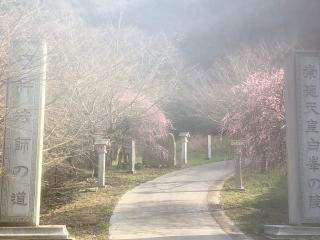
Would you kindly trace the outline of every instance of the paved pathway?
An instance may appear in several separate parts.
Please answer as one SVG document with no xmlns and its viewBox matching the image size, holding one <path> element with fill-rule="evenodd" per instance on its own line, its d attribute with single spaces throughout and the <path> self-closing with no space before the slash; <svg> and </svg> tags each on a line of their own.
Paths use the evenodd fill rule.
<svg viewBox="0 0 320 240">
<path fill-rule="evenodd" d="M 232 174 L 233 168 L 233 162 L 226 161 L 194 167 L 173 172 L 143 184 L 126 193 L 119 202 L 114 211 L 111 220 L 109 235 L 112 240 L 136 239 L 137 240 L 198 240 L 231 240 L 229 236 L 223 231 L 211 216 L 208 210 L 207 201 L 208 188 L 211 186 L 210 191 L 217 191 L 221 188 L 224 179 Z M 216 185 L 216 189 L 212 188 L 212 184 Z"/>
</svg>

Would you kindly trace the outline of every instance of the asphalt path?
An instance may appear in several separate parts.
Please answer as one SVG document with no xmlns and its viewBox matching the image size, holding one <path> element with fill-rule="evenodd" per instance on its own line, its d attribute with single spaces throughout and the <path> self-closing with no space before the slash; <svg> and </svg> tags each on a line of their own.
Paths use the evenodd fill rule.
<svg viewBox="0 0 320 240">
<path fill-rule="evenodd" d="M 110 221 L 109 236 L 110 240 L 123 240 L 125 239 L 146 240 L 232 240 L 220 227 L 212 217 L 208 209 L 207 197 L 209 189 L 218 193 L 222 186 L 225 179 L 229 177 L 234 171 L 234 165 L 233 161 L 220 162 L 202 165 L 177 171 L 164 175 L 153 180 L 140 185 L 125 194 L 118 203 L 114 211 Z"/>
</svg>

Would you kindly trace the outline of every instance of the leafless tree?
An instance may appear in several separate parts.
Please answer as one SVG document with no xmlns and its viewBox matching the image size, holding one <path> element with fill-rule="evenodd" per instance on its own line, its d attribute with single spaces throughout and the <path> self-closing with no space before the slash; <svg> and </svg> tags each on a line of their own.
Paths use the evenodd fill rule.
<svg viewBox="0 0 320 240">
<path fill-rule="evenodd" d="M 226 53 L 224 57 L 218 59 L 212 64 L 211 68 L 205 71 L 199 68 L 194 68 L 183 75 L 183 79 L 189 79 L 183 83 L 181 89 L 179 96 L 183 96 L 183 99 L 177 100 L 189 107 L 190 114 L 197 118 L 210 120 L 209 121 L 218 128 L 222 118 L 233 106 L 232 104 L 233 100 L 230 96 L 230 88 L 236 84 L 242 82 L 253 73 L 269 71 L 274 68 L 283 66 L 284 60 L 289 51 L 293 49 L 295 42 L 275 39 L 268 41 L 262 40 L 255 45 L 247 46 L 243 46 L 236 51 Z"/>
<path fill-rule="evenodd" d="M 145 139 L 147 133 L 150 138 L 163 134 L 168 128 L 162 129 L 158 127 L 156 122 L 148 121 L 154 116 L 158 116 L 162 105 L 166 101 L 168 93 L 168 85 L 172 91 L 176 84 L 176 79 L 179 72 L 177 51 L 164 35 L 150 36 L 131 27 L 124 28 L 110 24 L 102 29 L 90 27 L 79 19 L 72 9 L 67 8 L 63 11 L 56 11 L 52 10 L 50 3 L 33 1 L 27 2 L 1 1 L 1 10 L 8 8 L 0 14 L 1 19 L 0 26 L 1 35 L 0 44 L 0 73 L 2 90 L 5 89 L 8 49 L 13 39 L 26 36 L 31 33 L 41 36 L 46 39 L 48 48 L 47 91 L 45 122 L 45 137 L 44 141 L 45 167 L 49 169 L 70 159 L 76 159 L 80 164 L 92 159 L 92 150 L 93 139 L 99 136 L 108 137 L 115 141 L 126 135 L 133 135 L 137 138 Z M 152 128 L 152 131 L 141 131 L 142 126 Z M 2 92 L 1 104 L 5 104 Z"/>
</svg>

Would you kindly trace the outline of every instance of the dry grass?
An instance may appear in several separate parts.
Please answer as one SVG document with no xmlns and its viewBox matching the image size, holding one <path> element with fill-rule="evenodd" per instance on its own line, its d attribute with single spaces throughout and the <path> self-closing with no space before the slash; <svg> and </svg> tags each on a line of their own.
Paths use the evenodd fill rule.
<svg viewBox="0 0 320 240">
<path fill-rule="evenodd" d="M 78 240 L 108 240 L 108 235 L 109 221 L 115 206 L 122 195 L 129 190 L 142 183 L 174 170 L 176 169 L 156 168 L 146 168 L 139 170 L 133 175 L 113 167 L 107 170 L 106 188 L 101 189 L 97 192 L 78 192 L 81 190 L 94 187 L 95 184 L 90 177 L 91 172 L 84 172 L 72 180 L 64 181 L 53 188 L 45 187 L 42 192 L 43 198 L 41 209 L 41 224 L 57 224 L 66 225 L 70 233 Z M 219 158 L 214 157 L 209 161 L 205 159 L 206 152 L 196 152 L 190 151 L 189 163 L 186 167 L 198 165 L 220 160 L 224 160 L 225 156 L 216 154 Z"/>
<path fill-rule="evenodd" d="M 113 210 L 120 197 L 127 191 L 143 182 L 147 181 L 164 174 L 170 171 L 170 169 L 144 169 L 133 175 L 114 168 L 108 171 L 107 182 L 107 187 L 96 192 L 86 192 L 80 193 L 79 190 L 94 186 L 94 183 L 90 183 L 84 180 L 76 183 L 74 182 L 70 182 L 63 186 L 63 190 L 57 191 L 57 189 L 45 190 L 44 195 L 41 219 L 41 224 L 63 224 L 67 225 L 69 231 L 76 239 L 83 240 L 95 239 L 98 240 L 108 240 L 108 235 L 109 221 Z M 53 203 L 52 199 L 56 199 Z"/>
<path fill-rule="evenodd" d="M 234 178 L 229 179 L 224 185 L 224 191 L 221 192 L 221 200 L 224 209 L 229 218 L 238 225 L 238 226 L 242 231 L 251 236 L 256 240 L 267 240 L 264 235 L 263 226 L 270 224 L 288 224 L 288 210 L 287 181 L 286 170 L 284 166 L 279 166 L 263 174 L 259 171 L 248 169 L 245 170 L 243 176 L 243 181 L 246 191 L 242 192 L 234 191 Z M 319 237 L 303 238 L 293 238 L 296 240 L 320 240 Z"/>
</svg>

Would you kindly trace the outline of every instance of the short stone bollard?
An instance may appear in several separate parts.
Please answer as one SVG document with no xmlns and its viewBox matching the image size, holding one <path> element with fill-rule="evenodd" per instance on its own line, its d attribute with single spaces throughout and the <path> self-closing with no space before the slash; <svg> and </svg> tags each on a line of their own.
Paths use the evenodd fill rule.
<svg viewBox="0 0 320 240">
<path fill-rule="evenodd" d="M 188 132 L 181 132 L 179 135 L 179 136 L 181 139 L 181 156 L 179 164 L 179 166 L 180 168 L 182 164 L 187 164 L 188 162 L 188 154 L 187 156 L 188 150 L 188 140 L 190 137 L 190 133 Z"/>
<path fill-rule="evenodd" d="M 208 135 L 207 144 L 208 147 L 207 158 L 209 161 L 212 157 L 212 136 L 210 135 Z"/>
<path fill-rule="evenodd" d="M 135 148 L 135 140 L 131 140 L 131 150 L 129 156 L 129 172 L 133 174 L 135 171 L 135 163 L 136 159 Z"/>
<path fill-rule="evenodd" d="M 128 161 L 128 172 L 134 174 L 135 172 L 135 163 L 136 159 L 135 148 L 135 140 L 131 138 L 130 138 L 125 141 L 124 150 L 125 148 L 125 155 Z"/>
<path fill-rule="evenodd" d="M 236 173 L 235 175 L 236 183 L 235 181 L 236 189 L 243 192 L 244 188 L 242 184 L 242 178 L 241 161 L 242 163 L 241 154 L 239 158 L 238 157 L 235 163 L 235 170 L 236 168 L 235 173 Z"/>
<path fill-rule="evenodd" d="M 168 145 L 168 156 L 169 166 L 174 167 L 178 166 L 177 165 L 176 154 L 176 144 L 174 135 L 171 132 L 168 137 L 168 141 L 167 139 Z"/>
<path fill-rule="evenodd" d="M 234 148 L 236 158 L 235 163 L 235 186 L 236 190 L 240 191 L 244 191 L 245 189 L 242 184 L 242 179 L 241 166 L 242 156 L 241 147 L 244 143 L 244 140 L 235 140 L 231 141 L 231 144 Z"/>
<path fill-rule="evenodd" d="M 95 151 L 97 152 L 98 158 L 98 186 L 100 187 L 104 187 L 105 185 L 105 176 L 106 158 L 106 153 L 107 153 L 106 149 L 110 144 L 110 140 L 108 139 L 97 139 L 94 144 L 95 146 Z"/>
</svg>

